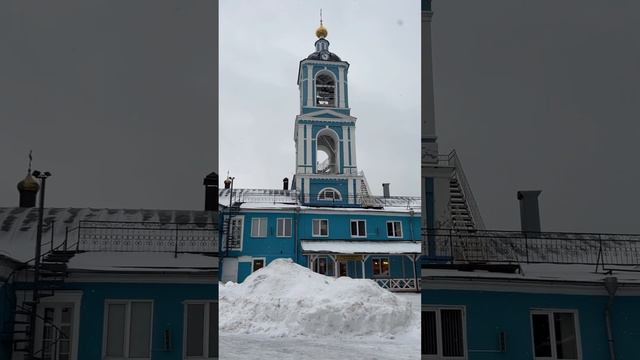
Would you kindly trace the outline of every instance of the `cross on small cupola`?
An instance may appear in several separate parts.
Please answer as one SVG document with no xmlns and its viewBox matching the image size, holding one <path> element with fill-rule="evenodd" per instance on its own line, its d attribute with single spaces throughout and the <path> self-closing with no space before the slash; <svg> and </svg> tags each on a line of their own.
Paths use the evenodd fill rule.
<svg viewBox="0 0 640 360">
<path fill-rule="evenodd" d="M 316 32 L 316 36 L 319 38 L 326 38 L 328 34 L 328 33 L 327 29 L 323 26 L 322 13 L 322 9 L 320 9 L 320 25 L 317 29 Z"/>
<path fill-rule="evenodd" d="M 329 42 L 326 38 L 328 34 L 326 27 L 324 27 L 322 16 L 322 9 L 320 9 L 320 26 L 316 30 L 315 34 L 318 39 L 315 43 L 316 51 L 309 58 L 313 58 L 318 60 L 331 61 L 340 61 L 340 58 L 336 55 L 330 52 L 329 51 Z"/>
</svg>

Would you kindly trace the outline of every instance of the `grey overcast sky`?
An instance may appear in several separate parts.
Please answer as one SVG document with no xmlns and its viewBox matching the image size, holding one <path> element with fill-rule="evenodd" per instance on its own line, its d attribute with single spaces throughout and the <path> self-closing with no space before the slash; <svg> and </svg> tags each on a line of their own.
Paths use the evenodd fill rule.
<svg viewBox="0 0 640 360">
<path fill-rule="evenodd" d="M 638 40 L 640 17 L 640 1 L 562 0 L 529 1 L 525 0 L 461 0 L 455 1 L 433 0 L 433 40 L 436 119 L 441 150 L 457 149 L 488 228 L 519 229 L 519 212 L 516 191 L 520 189 L 540 189 L 541 220 L 543 230 L 640 233 L 640 219 L 638 207 L 640 200 L 640 170 L 638 166 L 640 123 L 640 44 Z"/>
<path fill-rule="evenodd" d="M 47 206 L 137 208 L 202 209 L 204 205 L 203 177 L 217 168 L 216 94 L 217 2 L 208 0 L 176 1 L 158 0 L 132 1 L 63 0 L 52 2 L 30 1 L 0 1 L 0 197 L 0 206 L 18 206 L 16 183 L 26 175 L 28 151 L 33 148 L 34 168 L 54 173 L 47 184 Z"/>
<path fill-rule="evenodd" d="M 314 51 L 315 31 L 319 24 L 319 8 L 323 9 L 324 23 L 328 30 L 329 49 L 349 63 L 349 98 L 352 114 L 356 118 L 358 166 L 365 173 L 373 194 L 382 194 L 382 182 L 390 182 L 392 195 L 419 195 L 420 109 L 420 5 L 418 1 L 359 0 L 222 0 L 220 10 L 220 172 L 222 181 L 227 170 L 236 178 L 234 186 L 244 188 L 281 188 L 283 177 L 291 178 L 295 170 L 294 121 L 299 111 L 299 91 L 296 84 L 299 62 Z"/>
</svg>

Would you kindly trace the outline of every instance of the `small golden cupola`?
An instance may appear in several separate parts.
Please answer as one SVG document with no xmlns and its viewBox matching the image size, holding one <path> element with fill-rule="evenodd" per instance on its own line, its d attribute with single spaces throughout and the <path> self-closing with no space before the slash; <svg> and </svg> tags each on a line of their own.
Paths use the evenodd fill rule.
<svg viewBox="0 0 640 360">
<path fill-rule="evenodd" d="M 30 151 L 29 156 L 29 163 L 26 177 L 17 184 L 17 188 L 19 192 L 19 206 L 28 208 L 31 207 L 35 207 L 36 203 L 36 195 L 41 187 L 38 182 L 31 174 L 31 168 L 32 154 Z"/>
<path fill-rule="evenodd" d="M 27 176 L 17 184 L 17 187 L 20 192 L 24 191 L 27 192 L 32 192 L 36 193 L 40 190 L 39 189 L 40 186 L 36 180 L 31 174 L 27 174 Z"/>
<path fill-rule="evenodd" d="M 317 28 L 315 33 L 318 38 L 322 39 L 327 37 L 328 33 L 327 29 L 323 26 L 322 13 L 322 8 L 320 11 L 320 26 Z"/>
</svg>

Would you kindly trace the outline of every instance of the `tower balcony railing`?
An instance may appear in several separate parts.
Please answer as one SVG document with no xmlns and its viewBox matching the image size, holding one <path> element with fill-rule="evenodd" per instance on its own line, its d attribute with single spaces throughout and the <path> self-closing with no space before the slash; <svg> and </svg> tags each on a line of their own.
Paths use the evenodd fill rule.
<svg viewBox="0 0 640 360">
<path fill-rule="evenodd" d="M 444 260 L 450 263 L 534 263 L 632 266 L 640 265 L 640 234 L 575 233 L 563 232 L 533 232 L 482 230 L 422 229 L 425 246 L 424 254 L 427 261 L 431 259 Z"/>
<path fill-rule="evenodd" d="M 335 164 L 330 162 L 328 158 L 323 161 L 316 164 L 317 173 L 333 173 L 335 168 Z"/>
</svg>

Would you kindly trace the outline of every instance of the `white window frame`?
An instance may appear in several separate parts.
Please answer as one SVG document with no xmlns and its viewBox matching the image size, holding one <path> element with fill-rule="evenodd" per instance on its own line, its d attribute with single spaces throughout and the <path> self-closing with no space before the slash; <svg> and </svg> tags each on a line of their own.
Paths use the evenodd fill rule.
<svg viewBox="0 0 640 360">
<path fill-rule="evenodd" d="M 243 249 L 244 226 L 244 215 L 239 215 L 231 217 L 230 227 L 229 227 L 228 231 L 232 231 L 234 226 L 234 222 L 239 222 L 239 229 L 240 227 L 239 236 L 240 236 L 239 243 L 239 247 L 233 247 L 228 249 L 231 251 L 242 251 Z M 222 243 L 222 249 L 226 251 L 226 238 L 227 234 L 223 234 L 222 238 L 220 240 Z M 228 218 L 225 218 L 224 221 L 229 221 Z"/>
<path fill-rule="evenodd" d="M 341 193 L 337 189 L 330 187 L 326 187 L 321 190 L 318 194 L 317 200 L 321 201 L 342 201 L 342 197 Z M 330 198 L 327 198 L 325 194 L 328 192 L 326 191 L 330 191 L 334 193 L 334 197 Z"/>
<path fill-rule="evenodd" d="M 183 340 L 182 344 L 183 352 L 183 359 L 194 360 L 204 360 L 215 359 L 214 355 L 208 354 L 211 356 L 187 356 L 187 313 L 188 305 L 205 305 L 204 314 L 203 353 L 207 353 L 209 349 L 209 334 L 211 331 L 211 325 L 209 321 L 211 308 L 213 303 L 218 303 L 218 301 L 210 300 L 187 300 L 183 302 Z"/>
<path fill-rule="evenodd" d="M 367 236 L 367 228 L 366 219 L 351 219 L 350 222 L 350 231 L 349 229 L 352 238 L 366 238 Z M 364 234 L 360 234 L 354 235 L 352 229 L 353 231 L 352 225 L 355 221 L 356 223 L 360 222 L 364 222 Z M 359 228 L 357 224 L 356 227 L 359 233 Z"/>
<path fill-rule="evenodd" d="M 104 303 L 103 320 L 102 359 L 107 360 L 150 360 L 153 356 L 153 332 L 154 310 L 154 301 L 151 299 L 105 299 Z M 137 358 L 133 358 L 129 357 L 130 334 L 131 320 L 131 302 L 147 302 L 151 304 L 151 309 L 149 351 L 149 357 Z M 126 307 L 125 318 L 124 341 L 124 357 L 107 357 L 106 352 L 107 343 L 108 311 L 108 306 L 112 304 L 124 304 Z"/>
<path fill-rule="evenodd" d="M 252 257 L 251 260 L 251 273 L 252 273 L 258 270 L 254 270 L 254 261 L 257 260 L 261 260 L 263 261 L 263 265 L 262 269 L 263 268 L 267 266 L 266 259 L 266 257 Z"/>
<path fill-rule="evenodd" d="M 577 360 L 581 360 L 582 358 L 580 328 L 579 323 L 578 310 L 574 309 L 531 309 L 529 313 L 531 341 L 533 360 L 573 360 L 571 359 L 557 359 L 557 344 L 556 342 L 554 320 L 553 315 L 556 313 L 569 313 L 573 314 L 574 320 L 574 328 L 576 336 Z M 535 357 L 535 346 L 533 324 L 533 314 L 542 315 L 546 315 L 549 321 L 549 325 L 551 344 L 550 343 L 552 357 Z"/>
<path fill-rule="evenodd" d="M 329 220 L 327 219 L 312 219 L 312 236 L 315 237 L 328 237 L 329 235 Z M 327 233 L 326 235 L 322 235 L 321 233 L 321 227 L 319 224 L 318 229 L 320 232 L 319 234 L 314 233 L 315 229 L 314 223 L 317 221 L 322 222 L 320 221 L 325 221 L 327 225 L 326 227 L 327 231 Z"/>
<path fill-rule="evenodd" d="M 288 217 L 286 218 L 277 218 L 276 231 L 276 237 L 284 238 L 288 237 L 292 237 L 293 231 L 293 219 Z M 289 235 L 286 235 L 286 228 L 285 223 L 288 221 L 290 224 L 289 228 L 291 232 Z M 283 235 L 280 235 L 280 227 L 282 223 L 282 225 Z"/>
<path fill-rule="evenodd" d="M 403 236 L 403 230 L 402 221 L 398 220 L 391 220 L 386 222 L 387 224 L 386 233 L 387 231 L 387 237 L 390 238 L 402 238 Z M 399 225 L 400 234 L 398 235 L 396 230 L 398 229 L 393 224 L 393 236 L 389 236 L 388 228 L 388 224 L 392 223 L 390 224 L 398 223 Z"/>
<path fill-rule="evenodd" d="M 78 360 L 79 331 L 80 325 L 80 311 L 83 292 L 78 290 L 59 290 L 51 297 L 41 298 L 37 313 L 41 316 L 45 315 L 42 312 L 44 307 L 48 305 L 55 305 L 65 303 L 69 303 L 73 304 L 73 318 L 71 340 L 71 352 L 70 359 L 74 360 Z M 43 320 L 40 317 L 36 322 L 36 334 L 34 350 L 40 351 L 42 347 Z M 31 299 L 32 297 L 32 291 L 16 291 L 16 298 Z"/>
<path fill-rule="evenodd" d="M 266 217 L 253 217 L 251 220 L 251 237 L 254 238 L 266 238 L 268 235 L 268 218 Z M 264 235 L 260 235 L 260 229 L 263 222 L 264 222 L 264 231 L 265 231 Z M 254 224 L 256 223 L 256 219 L 258 224 L 257 229 L 257 234 L 254 234 Z"/>
<path fill-rule="evenodd" d="M 423 305 L 421 311 L 433 311 L 436 315 L 436 337 L 437 355 L 431 355 L 421 354 L 423 360 L 468 360 L 467 339 L 466 316 L 466 310 L 465 306 L 432 305 Z M 442 332 L 441 315 L 442 310 L 461 310 L 463 345 L 463 356 L 443 356 Z"/>
<path fill-rule="evenodd" d="M 318 256 L 314 261 L 312 270 L 316 273 L 320 274 L 325 275 L 330 272 L 329 271 L 329 259 L 331 259 L 327 256 Z M 325 269 L 324 273 L 319 271 L 320 269 L 320 260 L 324 261 L 325 263 Z"/>
</svg>

